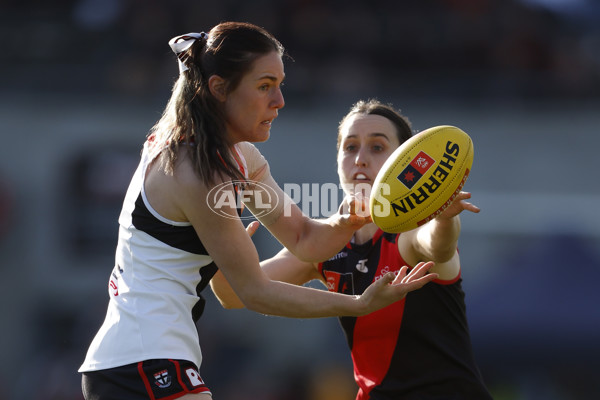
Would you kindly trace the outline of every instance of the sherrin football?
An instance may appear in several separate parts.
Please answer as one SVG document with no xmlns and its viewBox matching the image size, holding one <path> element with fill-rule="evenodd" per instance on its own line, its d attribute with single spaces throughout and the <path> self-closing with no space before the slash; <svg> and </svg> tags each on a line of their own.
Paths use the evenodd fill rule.
<svg viewBox="0 0 600 400">
<path fill-rule="evenodd" d="M 436 126 L 417 133 L 394 151 L 381 168 L 373 184 L 369 205 L 373 222 L 385 232 L 398 233 L 414 229 L 424 224 L 437 216 L 452 202 L 463 187 L 466 181 L 472 166 L 474 151 L 472 140 L 465 132 L 455 126 Z"/>
</svg>

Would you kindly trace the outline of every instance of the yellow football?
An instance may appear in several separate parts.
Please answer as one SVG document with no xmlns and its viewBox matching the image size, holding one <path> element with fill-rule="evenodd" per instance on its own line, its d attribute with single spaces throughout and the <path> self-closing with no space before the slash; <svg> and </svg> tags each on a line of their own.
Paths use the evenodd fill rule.
<svg viewBox="0 0 600 400">
<path fill-rule="evenodd" d="M 454 199 L 464 186 L 472 166 L 474 152 L 473 143 L 468 134 L 455 126 L 436 126 L 417 133 L 393 152 L 381 168 L 373 184 L 369 205 L 373 222 L 385 232 L 396 233 L 403 232 L 417 228 L 439 215 Z"/>
</svg>

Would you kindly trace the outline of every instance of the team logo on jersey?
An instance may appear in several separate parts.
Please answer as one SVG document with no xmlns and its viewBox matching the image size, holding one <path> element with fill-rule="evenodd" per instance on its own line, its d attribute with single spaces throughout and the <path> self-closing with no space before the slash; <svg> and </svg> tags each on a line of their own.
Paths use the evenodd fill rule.
<svg viewBox="0 0 600 400">
<path fill-rule="evenodd" d="M 110 290 L 112 290 L 112 294 L 113 296 L 117 296 L 119 295 L 118 288 L 117 280 L 115 280 L 111 279 L 109 283 Z"/>
<path fill-rule="evenodd" d="M 356 268 L 359 272 L 366 273 L 368 272 L 368 268 L 366 265 L 368 259 L 362 259 L 361 261 L 360 259 L 356 265 Z"/>
<path fill-rule="evenodd" d="M 114 270 L 114 268 L 111 274 L 111 278 L 109 282 L 109 290 L 111 290 L 113 296 L 118 296 L 119 293 L 118 288 L 118 277 Z M 118 267 L 118 266 L 119 265 L 115 266 Z"/>
<path fill-rule="evenodd" d="M 166 369 L 161 371 L 154 374 L 155 382 L 156 385 L 160 388 L 166 388 L 170 386 L 171 384 L 171 378 L 168 372 Z"/>
</svg>

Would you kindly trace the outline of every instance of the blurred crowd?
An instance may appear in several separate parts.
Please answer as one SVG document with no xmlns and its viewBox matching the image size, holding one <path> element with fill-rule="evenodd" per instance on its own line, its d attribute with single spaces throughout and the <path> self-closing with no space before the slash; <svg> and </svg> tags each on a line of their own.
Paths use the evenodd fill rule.
<svg viewBox="0 0 600 400">
<path fill-rule="evenodd" d="M 572 5 L 559 11 L 543 6 L 545 0 L 425 0 L 410 2 L 391 0 L 277 0 L 230 0 L 208 1 L 174 0 L 80 0 L 32 1 L 3 0 L 0 4 L 0 25 L 6 45 L 0 54 L 3 86 L 10 90 L 29 89 L 48 92 L 104 92 L 140 95 L 159 94 L 163 98 L 177 72 L 167 44 L 170 37 L 190 31 L 206 30 L 222 20 L 245 20 L 264 26 L 281 40 L 294 62 L 288 62 L 291 77 L 286 84 L 287 95 L 318 96 L 325 93 L 362 93 L 366 87 L 371 91 L 393 90 L 415 95 L 440 94 L 454 96 L 587 97 L 597 95 L 600 85 L 600 30 L 594 22 L 600 14 L 599 7 L 573 8 L 591 3 L 583 1 L 555 1 L 546 3 Z"/>
</svg>

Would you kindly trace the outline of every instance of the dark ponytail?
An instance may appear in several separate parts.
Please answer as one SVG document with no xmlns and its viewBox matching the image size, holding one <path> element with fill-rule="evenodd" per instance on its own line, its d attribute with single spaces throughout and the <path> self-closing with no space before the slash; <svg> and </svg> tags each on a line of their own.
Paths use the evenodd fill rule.
<svg viewBox="0 0 600 400">
<path fill-rule="evenodd" d="M 244 75 L 250 71 L 256 59 L 275 51 L 283 57 L 284 49 L 280 42 L 264 29 L 248 23 L 224 22 L 211 29 L 206 39 L 195 40 L 193 44 L 177 56 L 187 69 L 183 70 L 174 85 L 171 98 L 160 121 L 153 128 L 151 134 L 161 138 L 158 142 L 162 142 L 164 149 L 161 154 L 165 171 L 172 173 L 180 145 L 184 142 L 197 174 L 205 184 L 212 183 L 216 173 L 236 179 L 243 179 L 230 150 L 232 144 L 227 136 L 225 115 L 222 105 L 210 92 L 207 79 L 216 74 L 226 81 L 226 91 L 230 92 L 236 89 Z"/>
</svg>

